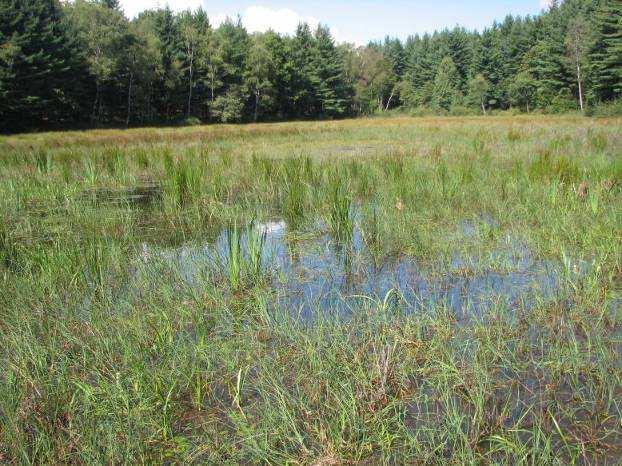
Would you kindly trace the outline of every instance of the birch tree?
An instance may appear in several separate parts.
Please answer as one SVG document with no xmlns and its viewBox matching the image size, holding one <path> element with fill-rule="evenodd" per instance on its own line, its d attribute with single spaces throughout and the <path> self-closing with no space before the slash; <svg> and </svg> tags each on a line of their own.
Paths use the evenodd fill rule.
<svg viewBox="0 0 622 466">
<path fill-rule="evenodd" d="M 569 61 L 575 72 L 576 81 L 578 86 L 578 95 L 581 112 L 584 112 L 583 69 L 589 49 L 589 25 L 583 17 L 579 16 L 570 23 L 568 28 L 565 40 L 565 44 Z"/>
</svg>

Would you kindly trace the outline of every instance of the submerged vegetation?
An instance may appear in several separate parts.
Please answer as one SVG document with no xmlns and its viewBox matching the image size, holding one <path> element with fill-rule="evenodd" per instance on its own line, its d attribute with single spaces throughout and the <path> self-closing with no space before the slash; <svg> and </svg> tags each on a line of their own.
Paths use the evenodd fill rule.
<svg viewBox="0 0 622 466">
<path fill-rule="evenodd" d="M 146 463 L 435 464 L 616 464 L 622 454 L 622 359 L 622 120 L 587 120 L 577 117 L 404 118 L 308 123 L 19 135 L 0 139 L 0 384 L 0 463 Z"/>
</svg>

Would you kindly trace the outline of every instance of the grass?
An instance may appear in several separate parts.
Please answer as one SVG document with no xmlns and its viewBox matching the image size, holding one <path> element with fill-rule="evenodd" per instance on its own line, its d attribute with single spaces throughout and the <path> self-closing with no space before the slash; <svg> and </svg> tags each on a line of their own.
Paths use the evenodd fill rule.
<svg viewBox="0 0 622 466">
<path fill-rule="evenodd" d="M 0 140 L 0 382 L 0 463 L 88 463 L 461 464 L 617 464 L 622 454 L 620 345 L 622 334 L 622 120 L 592 120 L 574 116 L 474 118 L 380 118 L 338 122 L 53 133 L 11 136 Z M 428 270 L 443 277 L 456 254 L 495 269 L 512 268 L 492 256 L 506 238 L 519 238 L 538 260 L 555 262 L 563 271 L 557 299 L 539 299 L 529 308 L 494 305 L 484 319 L 461 320 L 442 304 L 421 313 L 404 313 L 396 293 L 362 299 L 348 320 L 321 311 L 313 321 L 304 321 L 276 299 L 269 271 L 262 261 L 270 244 L 259 223 L 276 217 L 287 220 L 286 242 L 292 253 L 309 238 L 327 237 L 342 245 L 354 244 L 358 227 L 378 266 L 396 257 L 411 257 Z M 192 288 L 168 269 L 183 255 L 216 242 L 225 225 L 233 225 L 223 237 L 224 260 Z M 142 251 L 165 251 L 151 275 L 140 275 Z M 117 199 L 147 184 L 156 192 L 146 203 Z M 471 236 L 461 230 L 464 222 L 475 225 Z M 114 193 L 92 200 L 95 192 Z"/>
<path fill-rule="evenodd" d="M 338 241 L 349 243 L 352 237 L 352 226 L 351 213 L 352 201 L 348 186 L 338 174 L 337 176 L 330 181 L 329 192 L 329 222 L 332 233 Z"/>
<path fill-rule="evenodd" d="M 227 253 L 226 264 L 231 290 L 235 292 L 240 291 L 245 287 L 260 285 L 263 281 L 262 270 L 262 259 L 264 255 L 267 233 L 259 228 L 252 220 L 248 227 L 243 231 L 236 226 L 230 227 L 227 231 Z M 243 246 L 243 239 L 245 240 L 246 246 L 246 252 Z"/>
</svg>

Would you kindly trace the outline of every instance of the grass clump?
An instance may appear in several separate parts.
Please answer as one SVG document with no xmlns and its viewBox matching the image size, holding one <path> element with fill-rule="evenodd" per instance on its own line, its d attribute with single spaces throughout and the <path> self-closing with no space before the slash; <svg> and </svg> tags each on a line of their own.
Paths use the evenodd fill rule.
<svg viewBox="0 0 622 466">
<path fill-rule="evenodd" d="M 245 229 L 241 229 L 236 226 L 230 227 L 227 231 L 227 271 L 229 283 L 232 291 L 237 292 L 247 287 L 260 285 L 263 281 L 262 262 L 265 248 L 267 233 L 256 226 L 255 222 L 251 222 L 249 226 Z M 244 239 L 246 243 L 246 250 L 244 249 L 243 244 Z"/>
<path fill-rule="evenodd" d="M 341 177 L 337 176 L 331 180 L 328 193 L 329 213 L 329 223 L 331 231 L 338 241 L 344 243 L 348 243 L 352 237 L 353 224 L 351 214 L 352 200 L 348 185 Z"/>
<path fill-rule="evenodd" d="M 578 165 L 571 159 L 566 156 L 559 156 L 552 155 L 550 151 L 544 150 L 539 153 L 535 161 L 532 162 L 529 168 L 530 175 L 535 179 L 557 179 L 563 182 L 572 182 L 579 179 L 580 173 Z"/>
<path fill-rule="evenodd" d="M 179 207 L 187 206 L 196 200 L 201 197 L 202 175 L 202 167 L 192 158 L 185 157 L 175 161 L 171 158 L 165 158 L 166 163 L 165 165 L 170 181 L 170 188 L 172 197 Z"/>
</svg>

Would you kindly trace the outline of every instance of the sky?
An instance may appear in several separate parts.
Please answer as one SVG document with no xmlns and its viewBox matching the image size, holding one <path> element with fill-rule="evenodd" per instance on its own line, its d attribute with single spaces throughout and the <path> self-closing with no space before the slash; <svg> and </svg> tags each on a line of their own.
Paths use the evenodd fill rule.
<svg viewBox="0 0 622 466">
<path fill-rule="evenodd" d="M 411 34 L 428 32 L 458 25 L 471 29 L 480 29 L 491 24 L 495 19 L 501 20 L 508 14 L 521 15 L 536 14 L 546 7 L 550 0 L 395 0 L 300 0 L 296 2 L 277 0 L 121 0 L 121 6 L 131 19 L 144 10 L 169 5 L 171 9 L 178 11 L 202 7 L 216 26 L 229 17 L 235 18 L 239 14 L 249 32 L 265 31 L 271 29 L 284 34 L 293 34 L 298 23 L 305 21 L 314 26 L 321 23 L 329 26 L 337 42 L 349 42 L 362 45 L 372 40 L 382 39 L 387 35 L 404 39 Z"/>
</svg>

